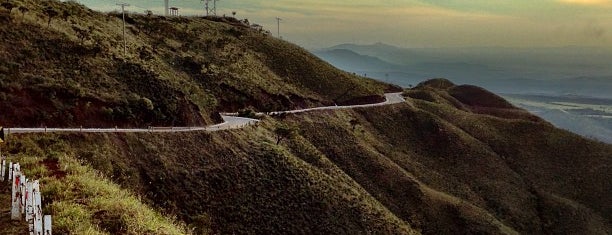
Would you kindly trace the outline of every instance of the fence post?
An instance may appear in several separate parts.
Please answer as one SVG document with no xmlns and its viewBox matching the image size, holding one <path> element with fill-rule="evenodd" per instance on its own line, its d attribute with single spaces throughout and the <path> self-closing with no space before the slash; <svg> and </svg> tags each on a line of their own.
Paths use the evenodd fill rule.
<svg viewBox="0 0 612 235">
<path fill-rule="evenodd" d="M 20 185 L 21 175 L 19 171 L 15 171 L 13 174 L 12 188 L 11 201 L 11 220 L 20 220 L 21 217 L 20 208 L 21 199 L 20 190 L 18 186 Z"/>
<path fill-rule="evenodd" d="M 4 181 L 5 179 L 6 164 L 6 160 L 4 159 L 2 159 L 0 173 L 0 177 L 1 181 Z"/>
<path fill-rule="evenodd" d="M 32 195 L 33 187 L 33 183 L 31 180 L 26 183 L 26 197 L 25 201 L 26 201 L 25 205 L 26 209 L 26 213 L 25 218 L 29 225 L 31 225 L 31 221 L 33 217 L 33 205 Z M 33 232 L 31 227 L 28 231 Z"/>
<path fill-rule="evenodd" d="M 41 200 L 40 189 L 38 180 L 35 180 L 33 186 L 33 191 L 34 201 L 33 205 L 34 209 L 34 234 L 42 234 L 43 230 L 42 211 Z"/>
<path fill-rule="evenodd" d="M 8 175 L 8 180 L 11 181 L 12 184 L 13 168 L 13 163 L 11 162 L 9 162 Z"/>
<path fill-rule="evenodd" d="M 19 199 L 20 203 L 20 211 L 21 215 L 24 215 L 25 213 L 26 201 L 26 184 L 28 179 L 27 178 L 25 175 L 22 175 L 22 179 L 20 183 L 19 188 L 21 198 Z"/>
<path fill-rule="evenodd" d="M 44 235 L 51 235 L 52 233 L 52 222 L 51 215 L 44 215 Z"/>
</svg>

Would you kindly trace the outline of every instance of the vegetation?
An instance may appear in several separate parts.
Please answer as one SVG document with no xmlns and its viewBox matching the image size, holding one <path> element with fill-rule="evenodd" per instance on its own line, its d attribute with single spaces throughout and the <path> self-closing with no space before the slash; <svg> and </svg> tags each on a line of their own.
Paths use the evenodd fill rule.
<svg viewBox="0 0 612 235">
<path fill-rule="evenodd" d="M 277 146 L 281 141 L 285 139 L 289 139 L 293 138 L 296 134 L 297 130 L 293 127 L 285 125 L 280 125 L 274 129 L 274 133 L 276 134 L 276 142 Z"/>
<path fill-rule="evenodd" d="M 360 124 L 359 120 L 355 119 L 351 119 L 349 122 L 350 126 L 351 124 L 352 130 L 355 130 L 356 126 Z"/>
</svg>

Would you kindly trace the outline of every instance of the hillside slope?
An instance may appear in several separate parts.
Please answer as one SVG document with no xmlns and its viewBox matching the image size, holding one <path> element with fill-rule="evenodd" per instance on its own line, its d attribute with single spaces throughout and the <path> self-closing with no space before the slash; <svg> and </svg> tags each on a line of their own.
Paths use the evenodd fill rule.
<svg viewBox="0 0 612 235">
<path fill-rule="evenodd" d="M 242 108 L 250 108 L 262 111 L 285 110 L 300 107 L 380 101 L 384 89 L 397 89 L 370 79 L 360 78 L 334 68 L 299 47 L 266 35 L 233 18 L 167 18 L 158 16 L 128 15 L 126 21 L 126 52 L 123 48 L 121 15 L 114 13 L 105 14 L 93 11 L 73 2 L 22 0 L 9 0 L 14 8 L 11 13 L 3 7 L 0 12 L 0 108 L 6 115 L 0 116 L 0 122 L 7 126 L 123 126 L 174 125 L 179 126 L 208 124 L 220 121 L 219 111 L 236 111 Z"/>
<path fill-rule="evenodd" d="M 10 154 L 26 153 L 45 159 L 43 150 L 53 146 L 53 151 L 89 165 L 117 183 L 141 196 L 145 202 L 189 224 L 195 233 L 263 233 L 267 234 L 310 233 L 336 234 L 340 233 L 429 234 L 577 234 L 610 234 L 612 209 L 610 205 L 612 146 L 592 141 L 559 129 L 525 111 L 514 107 L 493 94 L 476 87 L 455 85 L 445 80 L 433 80 L 406 91 L 407 103 L 371 108 L 337 111 L 322 111 L 265 119 L 260 125 L 238 130 L 214 133 L 122 134 L 69 134 L 40 137 L 36 135 L 15 135 L 9 149 Z M 284 125 L 296 127 L 296 135 L 277 144 L 275 129 Z"/>
</svg>

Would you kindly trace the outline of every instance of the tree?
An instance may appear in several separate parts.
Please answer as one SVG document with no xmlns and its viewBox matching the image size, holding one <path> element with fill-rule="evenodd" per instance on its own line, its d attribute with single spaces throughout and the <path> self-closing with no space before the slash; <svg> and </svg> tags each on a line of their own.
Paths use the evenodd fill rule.
<svg viewBox="0 0 612 235">
<path fill-rule="evenodd" d="M 22 14 L 22 16 L 23 18 L 28 11 L 29 13 L 29 9 L 27 7 L 23 6 L 19 6 L 18 9 Z"/>
<path fill-rule="evenodd" d="M 51 20 L 59 14 L 56 10 L 49 6 L 50 7 L 45 8 L 43 12 L 44 12 L 44 14 L 48 16 L 48 27 L 50 27 Z"/>
<path fill-rule="evenodd" d="M 274 131 L 275 135 L 276 133 L 277 140 L 276 144 L 279 145 L 282 140 L 287 139 L 293 138 L 296 135 L 297 131 L 294 127 L 289 126 L 285 125 L 279 125 Z"/>
<path fill-rule="evenodd" d="M 236 13 L 236 11 L 232 11 L 232 14 L 235 19 Z"/>
<path fill-rule="evenodd" d="M 9 13 L 11 13 L 13 8 L 16 6 L 9 2 L 2 2 L 4 3 L 0 4 L 1 6 L 9 11 Z"/>
<path fill-rule="evenodd" d="M 71 13 L 67 10 L 63 10 L 62 12 L 62 16 L 61 14 L 63 20 L 66 21 L 68 21 L 68 19 L 71 15 Z"/>
<path fill-rule="evenodd" d="M 352 130 L 355 130 L 356 126 L 360 124 L 360 122 L 356 119 L 351 119 L 349 122 L 352 127 Z"/>
</svg>

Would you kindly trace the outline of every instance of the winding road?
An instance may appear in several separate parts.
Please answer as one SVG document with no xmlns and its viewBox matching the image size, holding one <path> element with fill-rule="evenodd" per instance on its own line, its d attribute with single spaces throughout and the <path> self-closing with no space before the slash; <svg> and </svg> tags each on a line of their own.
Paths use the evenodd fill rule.
<svg viewBox="0 0 612 235">
<path fill-rule="evenodd" d="M 4 128 L 8 134 L 15 133 L 35 133 L 68 132 L 99 133 L 117 133 L 160 132 L 180 132 L 203 131 L 214 131 L 234 129 L 238 129 L 258 122 L 260 120 L 241 117 L 237 117 L 237 113 L 224 113 L 222 116 L 224 122 L 222 123 L 204 127 L 150 127 L 146 129 L 128 128 Z M 381 106 L 405 102 L 405 100 L 400 93 L 386 93 L 384 102 L 369 104 L 358 105 L 338 106 L 329 106 L 295 110 L 270 112 L 268 113 L 273 115 L 280 114 L 299 113 L 322 110 L 348 109 L 353 108 Z M 264 113 L 257 113 L 260 114 L 266 114 Z"/>
</svg>

